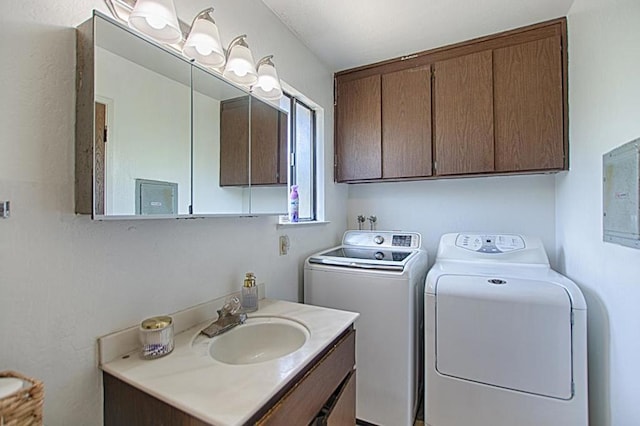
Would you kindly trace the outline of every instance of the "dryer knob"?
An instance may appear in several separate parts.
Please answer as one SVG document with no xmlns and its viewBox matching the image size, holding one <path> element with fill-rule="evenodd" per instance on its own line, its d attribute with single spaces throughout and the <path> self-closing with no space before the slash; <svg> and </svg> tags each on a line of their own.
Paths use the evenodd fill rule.
<svg viewBox="0 0 640 426">
<path fill-rule="evenodd" d="M 376 252 L 374 256 L 376 260 L 383 260 L 384 258 L 384 253 L 382 252 Z"/>
<path fill-rule="evenodd" d="M 374 237 L 374 242 L 377 244 L 382 244 L 384 241 L 384 237 L 378 235 Z"/>
</svg>

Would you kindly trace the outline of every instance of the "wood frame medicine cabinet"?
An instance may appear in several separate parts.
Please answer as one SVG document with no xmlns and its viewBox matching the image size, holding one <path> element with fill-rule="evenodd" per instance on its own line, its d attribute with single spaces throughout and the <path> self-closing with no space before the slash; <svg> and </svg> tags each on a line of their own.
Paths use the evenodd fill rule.
<svg viewBox="0 0 640 426">
<path fill-rule="evenodd" d="M 540 173 L 568 170 L 567 34 L 565 17 L 530 26 L 404 57 L 335 73 L 335 181 L 340 182 L 362 182 L 503 174 Z"/>
<path fill-rule="evenodd" d="M 282 158 L 286 160 L 287 140 L 287 114 L 276 106 L 258 99 L 245 89 L 223 80 L 212 71 L 191 62 L 176 52 L 137 33 L 94 10 L 93 17 L 77 28 L 76 129 L 76 213 L 91 214 L 94 219 L 164 218 L 269 214 L 281 214 L 287 211 L 287 182 L 286 163 L 282 174 Z M 245 104 L 231 116 L 227 115 L 229 102 Z"/>
</svg>

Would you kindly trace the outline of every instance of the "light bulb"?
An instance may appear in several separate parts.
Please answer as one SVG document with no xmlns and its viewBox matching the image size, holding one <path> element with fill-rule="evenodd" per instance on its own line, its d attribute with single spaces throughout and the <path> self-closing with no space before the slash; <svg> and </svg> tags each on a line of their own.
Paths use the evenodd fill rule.
<svg viewBox="0 0 640 426">
<path fill-rule="evenodd" d="M 198 53 L 199 54 L 205 56 L 210 55 L 213 51 L 213 49 L 205 45 L 200 44 L 196 44 L 195 47 L 195 48 Z"/>
<path fill-rule="evenodd" d="M 157 30 L 161 30 L 167 26 L 166 22 L 162 19 L 154 16 L 150 16 L 145 18 L 149 26 Z"/>
</svg>

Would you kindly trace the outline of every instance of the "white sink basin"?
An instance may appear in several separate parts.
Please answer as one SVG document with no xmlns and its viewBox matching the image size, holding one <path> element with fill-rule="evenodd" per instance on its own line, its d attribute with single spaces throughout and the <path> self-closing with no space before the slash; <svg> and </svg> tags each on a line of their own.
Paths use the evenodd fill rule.
<svg viewBox="0 0 640 426">
<path fill-rule="evenodd" d="M 229 364 L 250 364 L 268 361 L 287 355 L 302 347 L 309 337 L 309 331 L 301 324 L 295 321 L 277 317 L 255 317 L 247 319 L 245 324 L 239 325 L 227 332 L 212 339 L 209 351 L 212 358 L 218 361 Z"/>
</svg>

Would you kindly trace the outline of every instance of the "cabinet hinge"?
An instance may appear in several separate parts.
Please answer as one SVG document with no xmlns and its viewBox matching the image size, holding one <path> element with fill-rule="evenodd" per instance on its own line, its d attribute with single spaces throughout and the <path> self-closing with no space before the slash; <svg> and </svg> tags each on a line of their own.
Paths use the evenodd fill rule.
<svg viewBox="0 0 640 426">
<path fill-rule="evenodd" d="M 418 54 L 414 54 L 410 55 L 402 56 L 400 59 L 400 61 L 403 61 L 416 58 L 418 57 Z"/>
<path fill-rule="evenodd" d="M 105 125 L 103 135 L 103 142 L 105 143 L 107 142 L 108 130 L 108 129 Z"/>
</svg>

